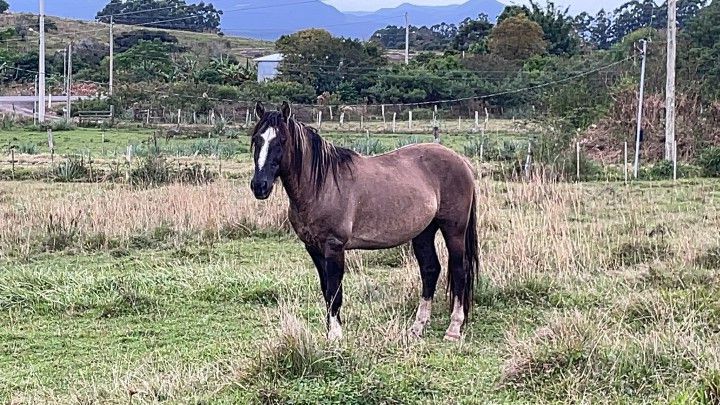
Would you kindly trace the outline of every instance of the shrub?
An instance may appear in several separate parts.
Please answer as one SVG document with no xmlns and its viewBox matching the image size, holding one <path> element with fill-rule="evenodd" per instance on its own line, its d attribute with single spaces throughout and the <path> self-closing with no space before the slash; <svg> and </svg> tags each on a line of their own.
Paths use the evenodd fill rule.
<svg viewBox="0 0 720 405">
<path fill-rule="evenodd" d="M 77 156 L 70 156 L 53 169 L 52 174 L 55 181 L 62 182 L 69 182 L 81 180 L 87 177 L 89 172 L 88 168 L 83 157 L 78 158 Z"/>
<path fill-rule="evenodd" d="M 463 146 L 465 155 L 469 157 L 480 157 L 481 151 L 482 150 L 483 159 L 490 161 L 510 161 L 518 159 L 518 150 L 517 145 L 515 142 L 503 139 L 504 140 L 497 140 L 473 138 Z"/>
<path fill-rule="evenodd" d="M 702 170 L 703 175 L 709 177 L 720 177 L 720 147 L 712 147 L 703 151 L 700 155 L 697 160 L 698 165 Z"/>
<path fill-rule="evenodd" d="M 140 160 L 140 164 L 130 171 L 129 179 L 131 184 L 136 185 L 143 185 L 148 186 L 165 184 L 170 182 L 170 173 L 166 161 L 163 157 L 156 155 L 150 155 Z"/>
<path fill-rule="evenodd" d="M 363 155 L 375 155 L 383 153 L 387 150 L 380 140 L 371 138 L 363 138 L 353 142 L 350 146 L 350 148 L 359 153 Z"/>
<path fill-rule="evenodd" d="M 15 145 L 15 149 L 16 153 L 33 155 L 38 153 L 38 148 L 36 144 L 30 143 L 24 143 L 16 146 Z"/>
<path fill-rule="evenodd" d="M 422 141 L 419 136 L 415 135 L 414 135 L 406 137 L 400 138 L 399 138 L 396 143 L 396 147 L 399 148 L 409 145 L 414 144 L 422 143 Z"/>
<path fill-rule="evenodd" d="M 551 166 L 554 172 L 560 179 L 571 180 L 577 180 L 577 164 L 578 160 L 576 151 L 569 151 L 559 156 L 555 162 L 553 162 Z M 590 159 L 582 152 L 580 155 L 580 181 L 597 180 L 603 173 L 602 168 L 595 162 Z"/>
<path fill-rule="evenodd" d="M 654 180 L 659 180 L 672 179 L 674 169 L 673 162 L 665 160 L 661 160 L 648 168 L 644 168 L 640 174 L 641 179 Z M 701 174 L 702 170 L 692 166 L 678 163 L 677 168 L 677 178 L 685 178 L 698 176 Z"/>
</svg>

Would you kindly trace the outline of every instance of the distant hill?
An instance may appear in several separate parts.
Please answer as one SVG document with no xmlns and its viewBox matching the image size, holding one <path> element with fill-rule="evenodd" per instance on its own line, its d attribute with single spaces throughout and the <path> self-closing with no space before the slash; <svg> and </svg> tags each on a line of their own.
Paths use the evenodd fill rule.
<svg viewBox="0 0 720 405">
<path fill-rule="evenodd" d="M 274 40 L 284 34 L 292 33 L 305 28 L 324 28 L 336 35 L 364 39 L 368 39 L 377 29 L 390 25 L 404 25 L 404 13 L 408 13 L 412 25 L 420 26 L 425 25 L 429 26 L 443 22 L 456 24 L 468 17 L 475 17 L 481 13 L 486 13 L 492 21 L 501 13 L 504 5 L 496 0 L 470 0 L 460 5 L 436 6 L 418 6 L 407 4 L 366 13 L 344 13 L 329 5 L 317 0 L 255 0 L 251 3 L 238 0 L 206 0 L 224 12 L 221 27 L 227 34 L 260 39 Z M 79 0 L 75 1 L 51 1 L 47 3 L 46 14 L 78 19 L 93 19 L 98 11 L 103 8 L 108 0 Z M 37 1 L 10 1 L 13 11 L 37 12 Z"/>
<path fill-rule="evenodd" d="M 221 55 L 232 55 L 241 60 L 264 55 L 274 51 L 274 43 L 260 40 L 242 38 L 229 35 L 221 37 L 215 34 L 170 30 L 159 30 L 167 32 L 176 37 L 181 48 L 187 49 L 187 53 L 201 57 L 209 58 Z M 71 36 L 77 41 L 93 39 L 105 44 L 109 44 L 109 34 L 107 30 L 107 25 L 93 22 L 73 20 L 68 18 L 53 17 L 47 17 L 58 29 L 47 32 L 46 45 L 49 53 L 51 54 L 65 48 L 68 41 L 68 33 L 78 33 Z M 29 14 L 19 13 L 12 14 L 0 14 L 0 27 L 13 27 L 17 25 L 30 26 L 38 17 Z M 26 52 L 37 49 L 36 37 L 28 36 L 26 41 L 10 41 L 7 46 Z M 147 28 L 127 25 L 116 25 L 116 34 Z"/>
</svg>

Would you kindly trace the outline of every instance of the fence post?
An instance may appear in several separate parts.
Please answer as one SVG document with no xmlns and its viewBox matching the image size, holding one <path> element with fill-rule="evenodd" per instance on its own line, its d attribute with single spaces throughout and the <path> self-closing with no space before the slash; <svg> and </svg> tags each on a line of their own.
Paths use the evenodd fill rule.
<svg viewBox="0 0 720 405">
<path fill-rule="evenodd" d="M 673 180 L 677 182 L 677 141 L 674 141 L 673 144 Z"/>
<path fill-rule="evenodd" d="M 477 111 L 475 111 L 475 127 L 476 131 L 479 126 L 479 112 Z"/>
<path fill-rule="evenodd" d="M 178 109 L 178 111 L 177 124 L 180 125 L 181 123 L 181 118 L 182 110 L 180 109 Z"/>
<path fill-rule="evenodd" d="M 576 142 L 576 176 L 578 183 L 580 180 L 580 142 Z"/>
<path fill-rule="evenodd" d="M 319 130 L 321 129 L 322 121 L 322 110 L 319 110 L 318 113 L 317 121 L 318 129 Z"/>
<path fill-rule="evenodd" d="M 531 166 L 532 162 L 532 142 L 533 141 L 529 140 L 528 145 L 528 149 L 526 158 L 525 169 L 525 175 L 527 179 L 530 179 Z"/>
<path fill-rule="evenodd" d="M 395 112 L 393 113 L 392 126 L 392 132 L 395 133 L 396 131 L 396 121 L 397 113 Z"/>
<path fill-rule="evenodd" d="M 346 113 L 342 112 L 340 114 L 340 126 L 342 127 L 344 124 L 344 118 L 345 114 Z"/>
<path fill-rule="evenodd" d="M 146 115 L 146 125 L 148 125 L 149 127 L 150 119 L 150 109 L 148 108 Z"/>
<path fill-rule="evenodd" d="M 364 128 L 364 115 L 361 114 L 360 119 L 360 129 L 363 130 Z"/>
<path fill-rule="evenodd" d="M 408 125 L 408 129 L 411 130 L 412 130 L 413 114 L 412 110 L 409 110 Z"/>
<path fill-rule="evenodd" d="M 329 113 L 330 121 L 334 120 L 333 119 L 333 112 L 332 105 L 328 105 L 329 111 Z"/>
<path fill-rule="evenodd" d="M 458 131 L 460 132 L 462 130 L 461 125 L 461 116 L 458 116 Z"/>
<path fill-rule="evenodd" d="M 385 110 L 385 106 L 383 103 L 381 106 L 381 111 L 383 123 L 383 128 L 385 129 L 387 128 L 386 123 Z"/>
<path fill-rule="evenodd" d="M 626 185 L 628 181 L 628 145 L 627 141 L 625 142 L 624 143 L 624 179 Z"/>
<path fill-rule="evenodd" d="M 486 106 L 484 109 L 485 114 L 485 118 L 482 133 L 484 137 L 487 127 L 489 123 L 489 112 Z"/>
</svg>

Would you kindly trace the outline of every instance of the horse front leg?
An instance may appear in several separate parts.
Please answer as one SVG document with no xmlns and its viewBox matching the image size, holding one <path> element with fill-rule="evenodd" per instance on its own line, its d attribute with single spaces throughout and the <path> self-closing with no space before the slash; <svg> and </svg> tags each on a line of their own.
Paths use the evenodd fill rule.
<svg viewBox="0 0 720 405">
<path fill-rule="evenodd" d="M 328 340 L 338 340 L 342 338 L 342 335 L 340 311 L 343 299 L 342 282 L 345 268 L 344 249 L 344 243 L 337 239 L 331 238 L 326 242 L 324 251 L 325 261 L 325 281 L 326 285 L 325 294 L 325 298 L 327 310 L 327 315 L 326 319 L 328 331 L 327 336 Z"/>
</svg>

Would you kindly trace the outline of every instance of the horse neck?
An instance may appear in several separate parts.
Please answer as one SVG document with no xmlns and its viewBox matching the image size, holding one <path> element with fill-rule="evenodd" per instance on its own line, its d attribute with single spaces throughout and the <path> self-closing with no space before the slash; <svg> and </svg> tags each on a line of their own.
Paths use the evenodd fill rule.
<svg viewBox="0 0 720 405">
<path fill-rule="evenodd" d="M 312 183 L 311 174 L 312 170 L 311 163 L 312 159 L 305 128 L 300 125 L 295 126 L 292 122 L 287 126 L 291 127 L 289 131 L 288 146 L 281 163 L 281 168 L 280 177 L 284 188 L 289 198 L 292 205 L 298 206 L 302 202 L 313 200 L 317 199 Z M 300 173 L 298 175 L 295 163 L 296 155 L 296 146 L 298 142 L 302 142 L 305 153 L 303 153 Z"/>
</svg>

